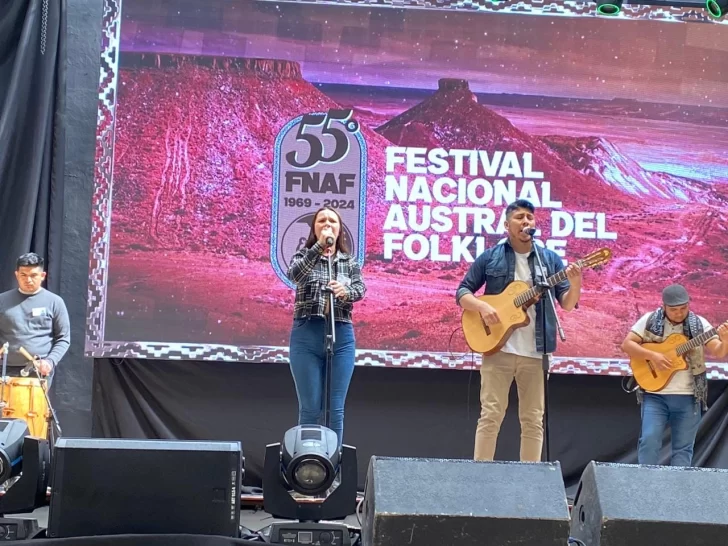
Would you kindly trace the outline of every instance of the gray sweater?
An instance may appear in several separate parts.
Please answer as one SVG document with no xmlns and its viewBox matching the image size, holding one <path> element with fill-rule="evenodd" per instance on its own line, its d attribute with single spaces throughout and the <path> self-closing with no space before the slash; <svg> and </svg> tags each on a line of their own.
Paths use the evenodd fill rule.
<svg viewBox="0 0 728 546">
<path fill-rule="evenodd" d="M 33 295 L 22 294 L 17 288 L 0 294 L 0 346 L 8 341 L 8 367 L 26 366 L 27 360 L 17 352 L 20 347 L 24 348 L 32 355 L 48 360 L 57 365 L 65 354 L 70 344 L 70 322 L 65 304 L 61 297 L 44 289 Z"/>
</svg>

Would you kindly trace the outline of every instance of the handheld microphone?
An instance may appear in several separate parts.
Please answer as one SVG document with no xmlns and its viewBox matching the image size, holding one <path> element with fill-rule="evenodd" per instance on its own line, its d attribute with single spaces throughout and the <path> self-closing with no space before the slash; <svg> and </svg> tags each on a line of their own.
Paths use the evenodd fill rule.
<svg viewBox="0 0 728 546">
<path fill-rule="evenodd" d="M 334 239 L 332 236 L 328 236 L 325 241 L 327 247 L 330 247 L 334 245 Z"/>
<path fill-rule="evenodd" d="M 30 363 L 23 368 L 20 372 L 22 377 L 29 377 L 30 373 L 36 366 L 36 361 L 40 359 L 37 357 L 33 357 L 27 350 L 22 347 L 18 348 L 18 353 L 19 353 L 30 362 Z"/>
<path fill-rule="evenodd" d="M 522 229 L 521 232 L 528 235 L 532 237 L 534 236 L 537 230 L 534 228 L 532 228 L 526 227 Z"/>
</svg>

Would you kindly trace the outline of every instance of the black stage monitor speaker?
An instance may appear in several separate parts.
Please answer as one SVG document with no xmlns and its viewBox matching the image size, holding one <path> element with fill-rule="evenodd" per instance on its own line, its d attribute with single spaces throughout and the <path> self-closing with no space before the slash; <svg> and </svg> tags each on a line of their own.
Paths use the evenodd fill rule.
<svg viewBox="0 0 728 546">
<path fill-rule="evenodd" d="M 62 439 L 56 443 L 52 459 L 51 497 L 47 535 L 51 538 L 99 535 L 136 534 L 200 534 L 239 537 L 240 489 L 244 463 L 240 442 L 174 441 L 107 439 Z"/>
<path fill-rule="evenodd" d="M 500 546 L 514 544 L 521 546 L 566 546 L 569 530 L 569 513 L 562 475 L 559 463 L 483 462 L 457 460 L 372 457 L 369 465 L 365 495 L 362 534 L 362 546 Z"/>
<path fill-rule="evenodd" d="M 580 540 L 587 546 L 643 546 L 649 544 L 664 546 L 715 546 L 728 543 L 728 470 L 630 465 L 591 462 L 585 469 L 578 486 L 572 511 L 571 536 Z"/>
</svg>

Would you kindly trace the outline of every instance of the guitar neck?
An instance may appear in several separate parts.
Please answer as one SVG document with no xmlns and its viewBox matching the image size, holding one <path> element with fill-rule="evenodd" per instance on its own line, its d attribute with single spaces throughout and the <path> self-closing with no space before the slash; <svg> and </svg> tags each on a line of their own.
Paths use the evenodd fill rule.
<svg viewBox="0 0 728 546">
<path fill-rule="evenodd" d="M 676 350 L 678 355 L 683 355 L 689 351 L 702 345 L 717 334 L 717 328 L 712 328 L 705 332 L 685 343 L 678 346 Z"/>
<path fill-rule="evenodd" d="M 516 307 L 521 307 L 534 298 L 543 292 L 544 289 L 540 287 L 534 287 L 520 294 L 513 300 Z M 565 270 L 561 270 L 547 279 L 546 283 L 550 289 L 551 288 L 560 282 L 561 282 L 567 278 Z"/>
</svg>

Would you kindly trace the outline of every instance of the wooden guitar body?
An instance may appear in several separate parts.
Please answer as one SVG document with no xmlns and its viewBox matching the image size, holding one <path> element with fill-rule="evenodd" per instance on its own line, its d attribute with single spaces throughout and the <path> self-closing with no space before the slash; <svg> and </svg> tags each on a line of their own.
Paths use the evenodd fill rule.
<svg viewBox="0 0 728 546">
<path fill-rule="evenodd" d="M 500 319 L 500 323 L 494 325 L 486 326 L 478 312 L 467 310 L 463 311 L 461 321 L 464 336 L 468 345 L 472 351 L 490 355 L 500 350 L 506 343 L 513 330 L 528 324 L 529 320 L 526 309 L 532 305 L 544 290 L 542 286 L 532 288 L 525 282 L 516 280 L 509 283 L 500 294 L 478 296 L 477 299 L 486 302 L 495 309 Z M 593 252 L 576 262 L 582 269 L 596 267 L 605 263 L 611 259 L 612 253 L 609 248 L 602 248 Z M 566 270 L 562 270 L 548 278 L 546 283 L 550 288 L 567 278 Z"/>
<path fill-rule="evenodd" d="M 649 361 L 637 358 L 631 358 L 630 363 L 635 381 L 643 390 L 653 392 L 658 392 L 664 388 L 675 374 L 679 371 L 688 369 L 688 365 L 686 360 L 682 356 L 678 356 L 676 350 L 678 346 L 688 342 L 688 338 L 681 334 L 673 334 L 660 343 L 645 343 L 641 345 L 645 349 L 665 355 L 670 360 L 672 367 L 668 369 L 659 369 Z"/>
<path fill-rule="evenodd" d="M 476 298 L 491 305 L 497 312 L 501 322 L 497 324 L 486 326 L 478 312 L 467 310 L 463 311 L 461 320 L 464 336 L 471 350 L 487 356 L 498 352 L 507 341 L 512 331 L 529 323 L 529 318 L 524 308 L 516 307 L 513 302 L 515 297 L 529 289 L 529 285 L 522 281 L 513 281 L 499 295 L 480 295 Z"/>
</svg>

